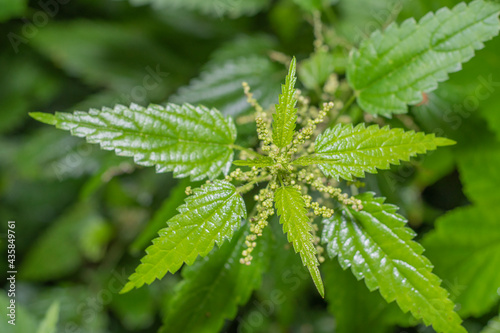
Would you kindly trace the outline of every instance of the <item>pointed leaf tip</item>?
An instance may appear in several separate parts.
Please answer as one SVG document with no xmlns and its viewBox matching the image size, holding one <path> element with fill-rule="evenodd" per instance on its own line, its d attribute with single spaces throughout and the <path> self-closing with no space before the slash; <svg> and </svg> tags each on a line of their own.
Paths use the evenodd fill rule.
<svg viewBox="0 0 500 333">
<path fill-rule="evenodd" d="M 316 256 L 317 252 L 312 233 L 312 229 L 305 205 L 304 199 L 302 197 L 300 191 L 293 187 L 288 186 L 280 187 L 275 193 L 275 203 L 279 217 L 279 222 L 283 225 L 283 230 L 287 235 L 288 241 L 292 243 L 296 253 L 300 253 L 303 264 L 307 267 L 319 293 L 324 299 L 324 288 L 320 272 L 318 268 L 319 264 Z"/>
<path fill-rule="evenodd" d="M 376 173 L 378 169 L 382 170 L 390 168 L 390 165 L 397 165 L 403 161 L 407 161 L 418 154 L 423 154 L 438 147 L 454 144 L 454 141 L 431 134 L 410 131 L 406 132 L 399 128 L 391 129 L 387 126 L 381 128 L 376 125 L 367 126 L 363 123 L 356 126 L 339 124 L 334 127 L 328 129 L 317 137 L 315 143 L 315 154 L 306 158 L 299 158 L 293 162 L 297 165 L 306 165 L 317 164 L 324 174 L 337 179 L 341 178 L 352 181 L 353 177 L 365 177 L 365 172 Z"/>
<path fill-rule="evenodd" d="M 144 166 L 154 166 L 158 173 L 173 171 L 175 178 L 189 177 L 194 181 L 201 180 L 206 178 L 215 179 L 220 173 L 227 174 L 233 158 L 233 144 L 236 138 L 236 129 L 233 121 L 229 118 L 224 117 L 219 111 L 202 106 L 194 106 L 188 103 L 181 105 L 169 103 L 164 106 L 152 104 L 147 107 L 132 104 L 128 107 L 121 105 L 116 105 L 113 109 L 104 107 L 100 110 L 92 109 L 88 112 L 77 111 L 73 113 L 57 112 L 53 115 L 45 113 L 34 113 L 30 114 L 33 118 L 45 123 L 53 125 L 60 129 L 69 130 L 72 135 L 86 138 L 89 143 L 98 143 L 104 150 L 114 150 L 117 155 L 133 157 L 135 163 Z"/>
<path fill-rule="evenodd" d="M 226 239 L 230 240 L 235 230 L 239 228 L 241 219 L 246 217 L 245 203 L 233 185 L 227 181 L 216 180 L 212 182 L 194 190 L 192 195 L 185 199 L 185 204 L 178 208 L 179 214 L 171 218 L 167 223 L 168 227 L 159 231 L 159 237 L 153 240 L 153 244 L 145 250 L 147 255 L 141 259 L 141 263 L 129 278 L 129 283 L 123 288 L 122 292 L 126 292 L 134 287 L 139 288 L 146 284 L 151 284 L 154 280 L 163 278 L 168 272 L 175 273 L 183 264 L 192 265 L 198 256 L 205 257 L 215 245 L 221 246 Z"/>
<path fill-rule="evenodd" d="M 456 143 L 456 141 L 443 137 L 436 137 L 434 142 L 435 142 L 437 146 L 448 146 L 455 145 Z"/>
<path fill-rule="evenodd" d="M 53 114 L 41 112 L 31 112 L 30 111 L 29 116 L 36 120 L 46 124 L 53 125 L 54 125 L 57 123 L 57 119 L 56 118 Z"/>
<path fill-rule="evenodd" d="M 134 289 L 134 284 L 130 282 L 126 282 L 128 283 L 119 291 L 119 294 L 123 294 L 127 293 L 133 289 Z"/>
<path fill-rule="evenodd" d="M 278 104 L 276 104 L 276 111 L 273 115 L 272 134 L 273 143 L 280 148 L 283 148 L 292 142 L 294 132 L 296 126 L 297 114 L 296 103 L 297 103 L 295 86 L 296 80 L 296 61 L 294 56 L 290 64 L 288 73 L 285 79 L 285 83 L 282 86 L 282 92 L 279 96 L 278 100 Z"/>
</svg>

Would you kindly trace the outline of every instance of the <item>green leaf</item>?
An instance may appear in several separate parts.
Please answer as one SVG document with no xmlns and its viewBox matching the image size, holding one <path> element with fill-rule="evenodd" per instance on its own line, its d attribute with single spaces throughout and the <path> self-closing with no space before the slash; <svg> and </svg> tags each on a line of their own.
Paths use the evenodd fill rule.
<svg viewBox="0 0 500 333">
<path fill-rule="evenodd" d="M 39 66 L 39 58 L 35 57 L 32 53 L 23 49 L 24 44 L 20 43 L 19 48 L 20 52 L 14 57 L 10 56 L 11 52 L 3 52 L 0 56 L 0 63 L 8 63 L 9 65 L 4 67 L 0 81 L 0 86 L 4 87 L 0 92 L 0 110 L 9 110 L 0 114 L 0 133 L 3 134 L 15 132 L 26 120 L 26 114 L 30 111 L 54 100 L 60 93 L 64 81 L 56 79 L 59 77 L 55 74 L 50 66 Z M 17 1 L 3 2 L 0 6 L 0 12 L 7 5 Z"/>
<path fill-rule="evenodd" d="M 295 96 L 296 92 L 294 87 L 296 80 L 296 60 L 295 57 L 291 61 L 288 74 L 286 77 L 285 83 L 282 87 L 282 92 L 279 97 L 279 102 L 276 106 L 276 113 L 273 114 L 272 135 L 273 143 L 280 148 L 283 148 L 292 142 L 294 132 L 297 118 L 297 111 L 295 107 L 297 101 Z"/>
<path fill-rule="evenodd" d="M 223 44 L 212 53 L 209 60 L 203 67 L 208 70 L 232 61 L 236 59 L 252 56 L 263 58 L 268 57 L 271 50 L 278 48 L 277 39 L 273 36 L 259 33 L 254 35 L 238 35 L 233 39 Z M 232 75 L 229 71 L 226 75 Z M 257 86 L 252 89 L 259 89 Z M 278 82 L 281 82 L 281 76 L 279 80 Z"/>
<path fill-rule="evenodd" d="M 379 292 L 370 292 L 366 287 L 362 281 L 358 281 L 349 271 L 343 270 L 338 263 L 331 260 L 326 260 L 321 266 L 327 291 L 326 298 L 328 305 L 328 309 L 335 317 L 336 327 L 334 332 L 339 333 L 365 332 L 376 333 L 384 333 L 393 332 L 396 324 L 404 327 L 413 326 L 415 319 L 409 314 L 404 314 L 395 303 L 388 304 L 381 296 Z"/>
<path fill-rule="evenodd" d="M 59 302 L 56 301 L 52 303 L 52 304 L 47 311 L 44 319 L 40 324 L 38 328 L 37 333 L 56 333 L 57 331 L 57 323 L 59 319 L 59 311 L 60 307 Z"/>
<path fill-rule="evenodd" d="M 362 201 L 363 210 L 357 211 L 349 207 L 344 207 L 338 210 L 332 218 L 324 220 L 324 226 L 322 238 L 327 248 L 327 252 L 331 258 L 337 257 L 341 266 L 345 269 L 350 268 L 358 280 L 364 278 L 367 286 L 371 291 L 378 289 L 387 302 L 396 301 L 401 309 L 405 312 L 410 311 L 416 319 L 422 319 L 426 325 L 432 324 L 436 331 L 453 333 L 466 332 L 460 324 L 462 319 L 453 311 L 454 306 L 453 302 L 449 300 L 447 291 L 440 287 L 440 279 L 431 272 L 432 266 L 429 260 L 422 255 L 423 248 L 411 239 L 416 235 L 414 231 L 406 227 L 406 220 L 400 215 L 396 213 L 398 207 L 384 203 L 384 198 L 374 198 L 372 193 L 365 193 L 356 197 Z"/>
<path fill-rule="evenodd" d="M 216 17 L 227 16 L 235 18 L 245 15 L 252 15 L 257 13 L 268 5 L 268 1 L 264 0 L 247 0 L 243 1 L 225 0 L 129 0 L 134 5 L 152 4 L 157 9 L 175 9 L 179 8 L 193 10 Z"/>
<path fill-rule="evenodd" d="M 387 126 L 380 128 L 376 124 L 365 128 L 365 124 L 360 124 L 355 127 L 350 124 L 340 124 L 328 129 L 317 137 L 315 143 L 315 155 L 298 162 L 305 163 L 317 164 L 326 176 L 350 180 L 354 177 L 365 177 L 365 172 L 376 173 L 378 169 L 389 169 L 391 164 L 399 165 L 401 161 L 407 161 L 412 157 L 435 149 L 439 146 L 451 145 L 456 142 L 445 138 L 437 137 L 433 134 L 425 134 L 421 132 L 405 131 L 399 128 L 391 129 Z M 322 159 L 330 160 L 328 162 L 318 163 Z"/>
<path fill-rule="evenodd" d="M 106 108 L 101 110 L 91 109 L 88 113 L 79 111 L 73 113 L 57 113 L 53 115 L 41 113 L 30 113 L 32 117 L 42 122 L 54 125 L 58 128 L 68 130 L 75 136 L 85 137 L 89 143 L 99 143 L 104 150 L 114 150 L 119 156 L 133 156 L 135 163 L 146 166 L 156 166 L 156 172 L 173 171 L 176 178 L 191 176 L 191 180 L 200 180 L 206 177 L 213 179 L 221 173 L 227 174 L 233 157 L 232 145 L 236 137 L 236 131 L 232 119 L 225 119 L 216 109 L 209 109 L 203 106 L 195 107 L 187 103 L 181 106 L 169 104 L 165 107 L 157 105 L 151 105 L 146 108 L 133 104 L 129 108 L 118 104 L 114 109 Z"/>
<path fill-rule="evenodd" d="M 228 60 L 222 63 L 217 63 L 211 66 L 198 77 L 192 80 L 188 86 L 180 88 L 178 92 L 170 99 L 171 102 L 178 103 L 187 103 L 197 104 L 201 103 L 218 109 L 225 115 L 235 116 L 252 109 L 251 105 L 247 102 L 247 98 L 244 94 L 242 86 L 242 82 L 247 82 L 251 88 L 254 98 L 256 98 L 263 108 L 267 108 L 274 102 L 279 91 L 279 83 L 281 79 L 282 72 L 282 68 L 273 63 L 268 57 L 253 55 Z"/>
<path fill-rule="evenodd" d="M 435 13 L 428 13 L 418 23 L 413 19 L 407 20 L 400 25 L 392 24 L 383 32 L 377 30 L 366 40 L 362 42 L 359 49 L 353 52 L 347 71 L 348 80 L 357 93 L 357 102 L 366 112 L 388 116 L 394 113 L 407 113 L 407 104 L 415 105 L 422 101 L 422 92 L 429 92 L 436 89 L 438 83 L 447 79 L 450 72 L 455 72 L 461 69 L 461 63 L 468 61 L 474 56 L 474 50 L 483 48 L 483 43 L 497 35 L 500 28 L 498 17 L 500 6 L 492 2 L 477 0 L 468 5 L 461 3 L 451 9 L 443 8 Z"/>
<path fill-rule="evenodd" d="M 460 173 L 460 178 L 463 184 L 463 190 L 467 197 L 473 202 L 484 206 L 489 205 L 495 208 L 500 199 L 500 173 L 497 171 L 500 164 L 500 144 L 484 143 L 479 146 L 475 146 L 469 151 L 462 153 L 458 158 L 458 169 Z"/>
<path fill-rule="evenodd" d="M 241 264 L 238 260 L 242 257 L 242 252 L 246 247 L 245 242 L 249 227 L 242 227 L 234 236 L 231 242 L 227 242 L 219 249 L 213 251 L 205 258 L 196 262 L 193 266 L 185 267 L 182 271 L 183 281 L 176 288 L 176 294 L 169 304 L 163 326 L 160 332 L 183 332 L 187 333 L 220 332 L 225 319 L 232 319 L 237 315 L 238 306 L 246 303 L 254 290 L 260 286 L 263 275 L 267 267 L 267 258 L 264 254 L 269 240 L 267 235 L 260 239 L 257 246 L 252 253 L 254 258 L 249 266 Z"/>
<path fill-rule="evenodd" d="M 254 167 L 252 166 L 261 167 L 265 167 L 274 165 L 275 163 L 273 159 L 267 156 L 263 156 L 252 160 L 237 160 L 233 161 L 233 164 L 239 166 L 245 166 Z"/>
<path fill-rule="evenodd" d="M 231 239 L 234 230 L 240 226 L 241 219 L 246 217 L 245 203 L 232 184 L 224 181 L 217 180 L 194 190 L 194 194 L 186 199 L 184 204 L 178 208 L 179 213 L 167 222 L 168 228 L 160 230 L 159 237 L 154 240 L 152 245 L 146 249 L 147 255 L 141 260 L 141 264 L 136 268 L 136 272 L 129 277 L 129 281 L 123 289 L 122 293 L 141 286 L 145 283 L 150 284 L 156 279 L 160 279 L 168 272 L 174 273 L 185 263 L 192 265 L 198 255 L 206 256 L 213 247 L 215 242 L 220 246 L 226 239 Z"/>
<path fill-rule="evenodd" d="M 500 222 L 498 218 L 500 211 L 497 206 L 486 206 L 472 206 L 456 209 L 439 218 L 436 223 L 436 229 L 425 236 L 422 242 L 427 251 L 427 255 L 435 265 L 436 273 L 444 279 L 457 304 L 461 304 L 459 313 L 463 316 L 480 316 L 488 312 L 491 308 L 500 298 L 498 291 L 500 284 L 500 274 L 497 273 L 500 266 Z"/>
<path fill-rule="evenodd" d="M 0 8 L 0 22 L 6 21 L 14 17 L 20 16 L 25 12 L 27 5 L 27 0 L 10 0 L 8 1 L 2 1 L 2 5 Z M 10 38 L 11 35 L 6 35 Z M 18 38 L 23 38 L 18 36 L 16 37 Z M 12 38 L 16 38 L 13 35 Z"/>
<path fill-rule="evenodd" d="M 318 267 L 319 263 L 316 256 L 317 252 L 312 233 L 312 226 L 305 207 L 305 203 L 299 191 L 293 187 L 288 186 L 280 187 L 275 193 L 275 201 L 277 210 L 280 217 L 279 221 L 283 226 L 283 230 L 287 235 L 289 241 L 292 242 L 296 253 L 300 253 L 303 264 L 307 267 L 316 286 L 322 297 L 324 297 L 324 287 Z"/>
</svg>

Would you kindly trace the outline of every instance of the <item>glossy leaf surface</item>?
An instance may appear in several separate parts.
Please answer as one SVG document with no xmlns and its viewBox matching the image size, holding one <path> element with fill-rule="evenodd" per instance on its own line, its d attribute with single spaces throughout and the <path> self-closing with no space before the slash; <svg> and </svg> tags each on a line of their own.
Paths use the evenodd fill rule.
<svg viewBox="0 0 500 333">
<path fill-rule="evenodd" d="M 279 222 L 283 225 L 283 230 L 287 235 L 289 241 L 292 242 L 295 252 L 300 253 L 303 264 L 307 267 L 316 286 L 322 297 L 324 297 L 324 287 L 318 267 L 319 263 L 316 256 L 317 252 L 316 248 L 313 242 L 312 227 L 305 207 L 305 203 L 299 191 L 293 187 L 288 186 L 286 187 L 280 187 L 275 193 L 275 202 L 278 213 L 280 216 Z"/>
<path fill-rule="evenodd" d="M 383 32 L 378 30 L 360 44 L 359 50 L 354 50 L 348 66 L 347 76 L 350 83 L 357 92 L 357 102 L 366 112 L 388 116 L 395 113 L 407 113 L 407 104 L 415 105 L 422 101 L 422 92 L 429 92 L 436 89 L 438 82 L 448 79 L 448 73 L 460 70 L 462 63 L 471 59 L 474 55 L 474 50 L 481 49 L 484 42 L 497 35 L 500 28 L 498 17 L 500 5 L 489 1 L 476 0 L 468 5 L 462 2 L 452 9 L 442 8 L 435 13 L 428 13 L 418 23 L 413 19 L 408 19 L 400 25 L 392 24 Z"/>
<path fill-rule="evenodd" d="M 189 104 L 181 105 L 169 104 L 165 107 L 157 105 L 151 105 L 146 108 L 133 104 L 129 108 L 118 104 L 114 109 L 106 108 L 100 110 L 92 109 L 88 112 L 77 111 L 73 114 L 57 112 L 55 115 L 43 113 L 31 113 L 32 117 L 40 121 L 53 125 L 61 129 L 70 130 L 73 135 L 84 137 L 91 143 L 99 143 L 102 149 L 115 151 L 118 156 L 133 156 L 135 163 L 146 166 L 156 166 L 157 172 L 173 171 L 176 178 L 191 176 L 191 180 L 200 180 L 207 177 L 213 179 L 221 173 L 227 174 L 233 157 L 232 145 L 236 137 L 236 131 L 232 119 L 226 119 L 216 110 L 200 106 L 196 107 Z"/>
<path fill-rule="evenodd" d="M 359 279 L 364 279 L 367 286 L 371 291 L 378 289 L 386 301 L 391 302 L 395 300 L 401 309 L 405 312 L 410 311 L 415 318 L 423 320 L 426 325 L 432 325 L 437 332 L 447 332 L 451 333 L 466 332 L 460 324 L 462 319 L 454 312 L 454 303 L 448 299 L 448 292 L 440 286 L 441 280 L 431 272 L 432 266 L 429 260 L 422 255 L 423 248 L 411 239 L 416 235 L 414 231 L 406 226 L 406 220 L 400 215 L 396 213 L 398 207 L 384 203 L 384 198 L 374 198 L 373 193 L 365 193 L 358 196 L 363 205 L 363 210 L 357 211 L 349 207 L 338 209 L 332 218 L 325 219 L 322 240 L 326 245 L 327 252 L 331 258 L 337 257 L 341 266 L 345 269 L 350 267 L 353 274 Z"/>
<path fill-rule="evenodd" d="M 273 143 L 281 149 L 291 143 L 296 125 L 297 115 L 297 111 L 295 107 L 297 101 L 295 96 L 296 92 L 294 87 L 296 82 L 296 61 L 294 57 L 290 64 L 288 75 L 286 77 L 285 83 L 282 87 L 282 92 L 279 96 L 279 102 L 276 106 L 276 112 L 273 116 L 272 131 L 272 135 Z"/>
<path fill-rule="evenodd" d="M 129 277 L 129 281 L 122 292 L 141 287 L 144 283 L 150 284 L 156 279 L 160 279 L 168 272 L 174 273 L 185 263 L 192 265 L 198 255 L 205 256 L 213 249 L 215 243 L 221 246 L 225 239 L 231 239 L 233 233 L 240 225 L 241 219 L 246 217 L 245 204 L 233 185 L 227 182 L 218 180 L 194 190 L 194 194 L 186 199 L 184 204 L 178 208 L 179 213 L 167 222 L 168 227 L 160 230 L 159 237 L 154 240 L 152 245 L 146 249 L 147 255 L 141 260 L 141 264 L 136 268 L 136 272 Z"/>
<path fill-rule="evenodd" d="M 315 139 L 315 156 L 304 158 L 300 162 L 318 165 L 325 175 L 339 179 L 352 180 L 352 177 L 365 177 L 365 172 L 376 173 L 378 169 L 388 169 L 391 164 L 398 164 L 402 161 L 407 161 L 413 156 L 435 149 L 439 146 L 454 145 L 454 141 L 444 138 L 437 137 L 433 134 L 425 134 L 421 132 L 405 131 L 399 128 L 391 129 L 387 126 L 381 128 L 374 124 L 366 128 L 363 123 L 356 126 L 340 124 L 326 130 Z"/>
</svg>

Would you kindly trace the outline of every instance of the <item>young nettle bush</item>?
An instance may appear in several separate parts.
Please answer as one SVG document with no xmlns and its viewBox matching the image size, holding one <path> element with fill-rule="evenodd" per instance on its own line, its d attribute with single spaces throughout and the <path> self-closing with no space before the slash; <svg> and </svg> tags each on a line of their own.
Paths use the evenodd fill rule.
<svg viewBox="0 0 500 333">
<path fill-rule="evenodd" d="M 369 290 L 378 290 L 387 302 L 396 301 L 400 308 L 440 332 L 466 332 L 439 278 L 432 273 L 432 264 L 423 254 L 423 247 L 413 240 L 415 234 L 397 208 L 371 192 L 356 194 L 363 184 L 356 179 L 432 150 L 453 144 L 452 140 L 430 134 L 361 123 L 341 123 L 339 115 L 355 101 L 368 114 L 386 116 L 407 112 L 407 106 L 422 102 L 422 93 L 431 91 L 452 72 L 459 70 L 462 63 L 470 59 L 483 42 L 495 36 L 499 29 L 499 4 L 477 0 L 468 5 L 460 4 L 451 10 L 446 8 L 424 16 L 418 23 L 411 18 L 400 25 L 392 24 L 383 31 L 377 31 L 351 52 L 345 79 L 352 89 L 352 96 L 347 102 L 327 101 L 319 107 L 309 105 L 309 101 L 296 90 L 296 61 L 293 57 L 275 110 L 264 110 L 253 97 L 249 85 L 243 84 L 248 101 L 254 107 L 259 145 L 256 150 L 236 145 L 237 131 L 233 120 L 215 109 L 202 106 L 168 104 L 143 107 L 134 104 L 84 112 L 47 114 L 33 113 L 35 119 L 71 132 L 121 156 L 132 156 L 137 164 L 156 167 L 157 172 L 173 171 L 175 178 L 189 177 L 193 181 L 206 180 L 206 184 L 194 189 L 185 188 L 189 196 L 146 251 L 146 255 L 121 292 L 127 292 L 178 271 L 185 262 L 184 277 L 172 302 L 175 315 L 166 316 L 165 331 L 217 331 L 225 319 L 235 317 L 238 305 L 244 304 L 258 286 L 267 266 L 271 238 L 265 235 L 271 216 L 277 213 L 284 232 L 307 268 L 320 295 L 324 297 L 326 293 L 319 268 L 325 257 L 337 258 L 343 269 L 350 269 L 356 278 L 364 280 Z M 248 213 L 243 198 L 247 194 L 257 202 Z M 344 180 L 352 186 L 350 195 L 341 189 Z M 191 315 L 210 308 L 210 316 Z M 325 56 L 323 45 L 315 53 Z M 234 150 L 239 151 L 239 159 L 233 161 Z M 209 259 L 196 261 L 199 256 Z"/>
</svg>

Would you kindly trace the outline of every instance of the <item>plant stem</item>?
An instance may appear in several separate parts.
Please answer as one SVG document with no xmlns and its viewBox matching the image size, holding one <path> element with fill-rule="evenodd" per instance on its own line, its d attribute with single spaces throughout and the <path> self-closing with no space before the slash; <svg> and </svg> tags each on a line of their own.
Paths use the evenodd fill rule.
<svg viewBox="0 0 500 333">
<path fill-rule="evenodd" d="M 250 182 L 237 188 L 237 192 L 242 194 L 246 193 L 252 189 L 255 184 L 261 182 L 265 180 L 271 176 L 270 174 L 265 174 L 267 175 L 263 175 L 254 179 Z"/>
<path fill-rule="evenodd" d="M 263 156 L 253 150 L 249 148 L 247 148 L 237 145 L 233 144 L 232 146 L 231 144 L 231 148 L 236 149 L 242 151 L 244 151 L 250 155 L 259 158 Z"/>
<path fill-rule="evenodd" d="M 340 117 L 340 116 L 346 112 L 356 99 L 356 95 L 354 94 L 351 95 L 351 96 L 344 105 L 333 120 L 332 123 L 335 124 Z"/>
</svg>

